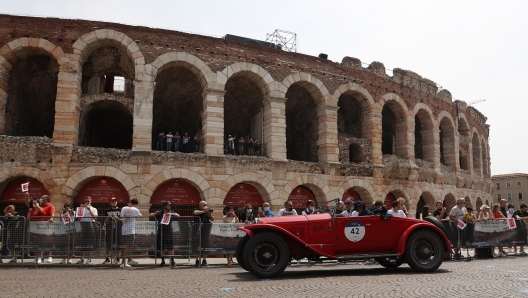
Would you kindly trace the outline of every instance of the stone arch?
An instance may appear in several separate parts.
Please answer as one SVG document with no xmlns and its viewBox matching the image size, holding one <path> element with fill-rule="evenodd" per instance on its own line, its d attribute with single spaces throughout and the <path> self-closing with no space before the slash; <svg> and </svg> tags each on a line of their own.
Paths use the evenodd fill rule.
<svg viewBox="0 0 528 298">
<path fill-rule="evenodd" d="M 381 112 L 382 118 L 382 131 L 381 148 L 382 154 L 389 154 L 401 156 L 408 156 L 409 154 L 408 146 L 410 146 L 408 138 L 408 132 L 414 131 L 412 127 L 408 127 L 410 122 L 413 122 L 407 120 L 409 112 L 408 108 L 404 101 L 397 95 L 389 92 L 381 97 L 379 103 L 379 112 Z"/>
<path fill-rule="evenodd" d="M 176 168 L 174 169 L 168 169 L 160 172 L 155 175 L 145 184 L 141 191 L 142 195 L 150 200 L 150 198 L 159 185 L 163 184 L 163 183 L 172 179 L 180 179 L 192 185 L 199 192 L 201 200 L 206 200 L 210 198 L 213 194 L 211 192 L 211 187 L 208 181 L 200 174 L 194 171 L 186 169 L 180 168 Z"/>
<path fill-rule="evenodd" d="M 216 77 L 207 64 L 197 57 L 189 53 L 183 52 L 170 52 L 158 56 L 152 63 L 148 64 L 145 68 L 151 82 L 155 82 L 158 75 L 165 70 L 175 67 L 182 67 L 192 72 L 199 80 L 202 88 L 207 88 L 212 86 L 216 81 Z"/>
<path fill-rule="evenodd" d="M 466 196 L 464 197 L 465 203 L 465 207 L 473 207 L 472 201 L 470 197 L 471 196 Z"/>
<path fill-rule="evenodd" d="M 232 187 L 239 183 L 246 183 L 256 188 L 262 197 L 263 202 L 267 202 L 271 205 L 277 204 L 277 201 L 273 202 L 276 199 L 278 199 L 279 194 L 276 190 L 274 184 L 268 179 L 264 176 L 259 174 L 253 173 L 240 173 L 230 177 L 224 181 L 222 183 L 219 188 L 219 192 L 218 199 L 221 200 L 219 204 L 222 204 L 223 200 L 229 191 Z M 282 203 L 279 203 L 279 206 L 282 206 Z"/>
<path fill-rule="evenodd" d="M 329 131 L 334 127 L 337 128 L 337 122 L 325 120 L 337 116 L 337 102 L 334 97 L 330 95 L 327 89 L 321 81 L 310 74 L 298 72 L 288 76 L 284 79 L 282 83 L 287 89 L 286 96 L 286 151 L 288 159 L 314 162 L 337 158 L 337 144 L 330 144 L 335 141 L 335 133 Z"/>
<path fill-rule="evenodd" d="M 101 47 L 110 46 L 123 50 L 134 62 L 135 68 L 136 79 L 141 80 L 140 76 L 144 73 L 145 58 L 135 41 L 133 40 L 125 34 L 111 29 L 100 29 L 87 33 L 76 40 L 72 47 L 74 54 L 78 54 L 81 58 L 80 63 L 82 65 L 93 51 Z"/>
<path fill-rule="evenodd" d="M 364 180 L 358 179 L 352 179 L 344 182 L 339 188 L 338 193 L 342 195 L 349 189 L 351 188 L 358 193 L 364 203 L 368 206 L 372 205 L 374 203 L 374 199 L 378 197 L 377 196 L 373 186 L 368 182 Z"/>
<path fill-rule="evenodd" d="M 64 196 L 71 198 L 75 197 L 80 188 L 87 182 L 97 177 L 108 177 L 113 178 L 122 184 L 124 188 L 128 191 L 130 197 L 140 194 L 140 187 L 133 181 L 131 177 L 119 169 L 111 166 L 90 166 L 79 170 L 68 178 L 61 191 Z M 139 203 L 145 203 L 143 199 L 139 197 Z M 146 202 L 148 204 L 148 198 Z"/>
<path fill-rule="evenodd" d="M 429 213 L 433 214 L 432 213 L 435 209 L 436 199 L 434 195 L 431 191 L 427 190 L 424 190 L 420 195 L 417 203 L 416 204 L 415 218 L 420 219 L 420 214 L 421 216 L 422 212 L 424 206 L 428 206 L 429 208 Z"/>
<path fill-rule="evenodd" d="M 483 204 L 481 197 L 477 197 L 476 201 L 475 210 L 476 212 L 477 210 L 477 214 L 480 210 L 480 208 Z"/>
<path fill-rule="evenodd" d="M 456 150 L 455 137 L 455 128 L 454 121 L 451 115 L 445 111 L 443 111 L 437 116 L 437 121 L 439 129 L 440 143 L 440 162 L 445 165 L 451 167 L 455 168 L 457 164 L 456 161 L 456 155 L 455 148 Z"/>
<path fill-rule="evenodd" d="M 235 62 L 222 70 L 222 74 L 226 77 L 226 81 L 233 77 L 236 77 L 242 75 L 246 75 L 252 81 L 260 88 L 263 95 L 264 96 L 268 95 L 272 89 L 276 89 L 271 86 L 274 80 L 270 73 L 259 65 L 251 63 L 243 62 Z"/>
<path fill-rule="evenodd" d="M 482 158 L 481 154 L 482 150 L 481 147 L 478 133 L 476 131 L 472 133 L 471 145 L 472 143 L 472 155 L 473 169 L 475 173 L 475 174 L 480 175 L 482 166 Z"/>
<path fill-rule="evenodd" d="M 24 60 L 30 56 L 46 56 L 55 61 L 59 68 L 59 72 L 64 62 L 64 53 L 61 47 L 55 45 L 46 39 L 36 38 L 25 38 L 19 38 L 9 42 L 0 49 L 0 71 L 3 75 L 0 76 L 0 134 L 4 134 L 6 130 L 6 109 L 8 102 L 8 93 L 11 75 L 11 71 L 16 64 Z M 55 86 L 55 91 L 54 100 L 56 100 L 58 86 Z M 55 114 L 55 104 L 51 108 Z M 54 119 L 55 115 L 51 118 Z"/>
<path fill-rule="evenodd" d="M 56 195 L 59 187 L 53 179 L 51 175 L 44 171 L 31 167 L 26 168 L 16 167 L 3 167 L 0 171 L 0 195 L 4 190 L 5 188 L 10 182 L 20 178 L 24 178 L 26 177 L 35 179 L 42 183 L 49 193 L 53 201 L 55 193 Z"/>
<path fill-rule="evenodd" d="M 348 83 L 340 85 L 335 91 L 333 95 L 335 99 L 339 99 L 341 95 L 348 93 L 357 94 L 363 99 L 361 103 L 364 109 L 368 109 L 375 104 L 374 98 L 372 96 L 368 91 L 368 90 L 363 87 L 362 86 L 352 82 L 348 82 Z"/>
<path fill-rule="evenodd" d="M 414 147 L 415 158 L 420 159 L 431 162 L 434 162 L 434 120 L 432 111 L 428 105 L 421 103 L 419 103 L 414 106 L 413 112 L 415 120 L 415 130 L 414 128 L 415 142 Z"/>
<path fill-rule="evenodd" d="M 459 145 L 459 161 L 460 169 L 465 170 L 469 170 L 469 166 L 470 162 L 469 159 L 470 154 L 469 149 L 470 137 L 469 139 L 470 132 L 468 124 L 466 117 L 464 113 L 460 113 L 458 116 L 458 123 Z"/>
<path fill-rule="evenodd" d="M 309 188 L 314 194 L 316 198 L 319 205 L 327 202 L 328 200 L 327 195 L 331 192 L 329 187 L 326 182 L 319 178 L 315 176 L 309 175 L 299 175 L 288 182 L 284 187 L 284 191 L 286 195 L 285 200 L 286 200 L 291 192 L 297 187 L 303 185 Z M 279 203 L 282 205 L 285 202 L 283 201 Z"/>
<path fill-rule="evenodd" d="M 446 208 L 446 212 L 450 212 L 450 211 L 456 204 L 456 197 L 450 192 L 449 192 L 445 194 L 443 201 Z"/>
</svg>

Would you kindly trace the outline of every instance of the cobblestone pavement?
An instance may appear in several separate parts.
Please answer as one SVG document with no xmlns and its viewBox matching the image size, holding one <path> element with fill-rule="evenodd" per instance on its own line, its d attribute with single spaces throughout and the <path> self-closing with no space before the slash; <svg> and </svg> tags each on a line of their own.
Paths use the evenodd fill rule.
<svg viewBox="0 0 528 298">
<path fill-rule="evenodd" d="M 0 267 L 0 297 L 125 297 L 164 297 L 168 296 L 189 297 L 286 297 L 473 297 L 528 297 L 528 270 L 526 264 L 528 257 L 509 257 L 483 260 L 444 262 L 436 272 L 429 274 L 417 274 L 405 264 L 397 269 L 386 269 L 378 265 L 363 265 L 356 262 L 339 265 L 332 263 L 317 264 L 312 266 L 304 262 L 300 265 L 295 263 L 286 269 L 281 277 L 272 279 L 257 279 L 238 266 L 226 267 L 223 259 L 209 259 L 211 266 L 207 268 L 194 268 L 185 260 L 178 260 L 176 269 L 154 267 L 142 261 L 133 268 L 123 269 L 99 265 L 81 268 L 76 266 L 62 267 L 55 265 L 41 265 L 38 269 L 34 267 L 4 266 Z M 95 260 L 100 264 L 103 260 Z"/>
</svg>

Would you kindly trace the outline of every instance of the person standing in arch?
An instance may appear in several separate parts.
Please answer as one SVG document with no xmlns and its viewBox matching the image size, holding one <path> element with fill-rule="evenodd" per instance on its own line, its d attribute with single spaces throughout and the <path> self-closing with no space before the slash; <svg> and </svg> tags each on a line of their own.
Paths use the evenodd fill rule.
<svg viewBox="0 0 528 298">
<path fill-rule="evenodd" d="M 166 151 L 171 151 L 172 147 L 172 142 L 173 136 L 170 130 L 166 136 L 165 135 L 166 141 Z"/>
<path fill-rule="evenodd" d="M 209 248 L 209 240 L 212 227 L 211 222 L 214 221 L 213 210 L 209 208 L 206 201 L 200 201 L 198 208 L 194 210 L 194 216 L 200 217 L 200 222 L 201 226 L 199 230 L 200 231 L 201 247 L 203 249 Z M 207 253 L 202 255 L 203 258 L 201 266 L 204 267 L 208 267 L 207 258 Z M 199 256 L 196 257 L 195 267 L 200 267 Z"/>
<path fill-rule="evenodd" d="M 287 200 L 284 204 L 284 206 L 285 208 L 279 210 L 278 216 L 294 216 L 298 215 L 296 210 L 293 208 L 293 204 L 291 200 Z"/>
<path fill-rule="evenodd" d="M 238 141 L 238 149 L 239 155 L 243 155 L 244 154 L 244 150 L 245 140 L 243 136 L 242 135 Z"/>
</svg>

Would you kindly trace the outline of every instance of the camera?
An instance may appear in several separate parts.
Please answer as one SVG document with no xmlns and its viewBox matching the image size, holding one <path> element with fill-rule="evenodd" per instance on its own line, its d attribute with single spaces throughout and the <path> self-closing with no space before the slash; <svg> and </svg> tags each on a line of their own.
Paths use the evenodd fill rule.
<svg viewBox="0 0 528 298">
<path fill-rule="evenodd" d="M 207 209 L 211 212 L 214 212 L 214 210 L 212 209 Z"/>
</svg>

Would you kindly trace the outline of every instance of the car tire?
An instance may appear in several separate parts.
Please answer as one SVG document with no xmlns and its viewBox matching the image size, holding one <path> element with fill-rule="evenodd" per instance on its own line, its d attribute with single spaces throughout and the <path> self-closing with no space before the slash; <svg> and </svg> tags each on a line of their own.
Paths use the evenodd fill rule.
<svg viewBox="0 0 528 298">
<path fill-rule="evenodd" d="M 408 265 L 417 272 L 430 272 L 435 270 L 442 264 L 444 256 L 444 245 L 441 239 L 434 231 L 422 230 L 414 231 L 407 240 L 405 254 Z"/>
<path fill-rule="evenodd" d="M 282 237 L 274 233 L 264 232 L 255 235 L 249 239 L 244 248 L 244 253 L 243 255 L 244 263 L 248 271 L 260 278 L 267 278 L 279 276 L 286 268 L 290 259 L 290 255 L 288 246 Z"/>
<path fill-rule="evenodd" d="M 240 266 L 243 269 L 247 271 L 248 270 L 245 265 L 243 257 L 244 250 L 245 246 L 250 238 L 248 235 L 246 235 L 239 241 L 236 247 L 235 255 L 237 262 Z"/>
<path fill-rule="evenodd" d="M 382 266 L 386 268 L 392 269 L 397 268 L 401 265 L 402 265 L 403 261 L 402 257 L 398 258 L 376 258 L 376 261 Z"/>
<path fill-rule="evenodd" d="M 444 234 L 448 239 L 450 237 L 446 228 L 440 220 L 435 217 L 431 216 L 429 216 L 424 219 L 424 220 L 434 225 L 440 229 Z"/>
</svg>

